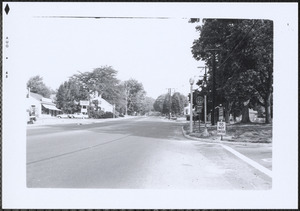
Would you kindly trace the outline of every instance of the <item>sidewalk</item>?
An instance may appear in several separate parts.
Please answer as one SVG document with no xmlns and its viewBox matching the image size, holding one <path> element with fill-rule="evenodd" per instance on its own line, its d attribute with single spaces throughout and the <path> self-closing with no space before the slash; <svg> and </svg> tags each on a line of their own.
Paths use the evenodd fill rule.
<svg viewBox="0 0 300 211">
<path fill-rule="evenodd" d="M 50 117 L 44 118 L 39 118 L 32 124 L 27 124 L 27 127 L 33 127 L 49 125 L 68 124 L 90 124 L 95 123 L 113 121 L 129 119 L 136 118 L 139 116 L 126 116 L 124 117 L 114 118 L 96 119 L 85 119 L 67 118 Z"/>
</svg>

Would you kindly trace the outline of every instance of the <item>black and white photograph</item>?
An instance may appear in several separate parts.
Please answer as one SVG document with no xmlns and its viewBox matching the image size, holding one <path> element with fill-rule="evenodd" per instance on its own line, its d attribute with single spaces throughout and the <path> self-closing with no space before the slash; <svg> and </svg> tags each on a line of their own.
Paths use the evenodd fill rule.
<svg viewBox="0 0 300 211">
<path fill-rule="evenodd" d="M 2 118 L 3 122 L 2 159 L 3 208 L 114 208 L 155 209 L 244 208 L 298 208 L 298 123 L 297 119 L 298 79 L 298 3 L 137 3 L 71 2 L 3 2 L 2 63 Z"/>
</svg>

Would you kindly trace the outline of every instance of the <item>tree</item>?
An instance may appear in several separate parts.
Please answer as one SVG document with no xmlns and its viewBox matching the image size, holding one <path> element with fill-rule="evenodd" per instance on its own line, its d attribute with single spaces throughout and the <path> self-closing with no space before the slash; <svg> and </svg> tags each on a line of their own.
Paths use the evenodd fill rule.
<svg viewBox="0 0 300 211">
<path fill-rule="evenodd" d="M 183 95 L 178 92 L 175 92 L 172 96 L 172 113 L 177 114 L 175 115 L 180 115 L 184 113 L 184 107 L 186 107 L 188 103 L 187 104 L 187 100 L 186 96 Z"/>
<path fill-rule="evenodd" d="M 124 86 L 121 85 L 119 80 L 116 78 L 117 72 L 110 66 L 104 66 L 99 68 L 95 68 L 92 72 L 86 72 L 72 75 L 72 80 L 77 81 L 78 85 L 88 93 L 91 94 L 95 92 L 99 93 L 103 99 L 107 100 L 111 104 L 116 104 L 116 110 L 121 112 L 125 112 L 126 101 L 125 100 Z"/>
<path fill-rule="evenodd" d="M 27 88 L 31 88 L 30 89 L 31 92 L 39 94 L 48 99 L 53 91 L 44 84 L 43 79 L 41 76 L 37 75 L 37 76 L 32 77 L 28 80 L 27 84 Z"/>
<path fill-rule="evenodd" d="M 128 114 L 140 113 L 143 109 L 143 103 L 145 99 L 146 93 L 143 87 L 143 84 L 134 79 L 130 79 L 126 81 L 124 81 L 125 92 L 127 103 L 127 110 Z"/>
<path fill-rule="evenodd" d="M 162 113 L 168 115 L 171 113 L 171 106 L 170 108 L 171 102 L 171 97 L 170 93 L 167 93 L 165 96 L 164 103 L 163 101 Z"/>
<path fill-rule="evenodd" d="M 216 58 L 217 65 L 214 77 L 216 82 L 215 105 L 222 104 L 226 107 L 227 119 L 234 104 L 236 110 L 238 105 L 243 112 L 243 122 L 249 122 L 248 108 L 254 107 L 258 102 L 266 107 L 266 123 L 270 123 L 270 114 L 269 110 L 272 105 L 271 96 L 272 96 L 273 76 L 273 22 L 266 20 L 231 20 L 205 19 L 202 26 L 196 27 L 200 34 L 199 39 L 195 40 L 193 44 L 192 51 L 193 57 L 197 60 L 204 60 L 209 68 L 209 76 L 208 85 L 212 87 L 212 66 L 213 58 Z M 212 97 L 210 93 L 208 97 Z"/>
<path fill-rule="evenodd" d="M 83 87 L 79 85 L 81 84 L 75 79 L 69 79 L 71 80 L 67 81 L 60 85 L 59 89 L 57 90 L 56 99 L 57 106 L 65 113 L 72 113 L 79 112 L 80 110 L 80 100 L 88 100 L 89 94 L 87 90 L 83 89 Z"/>
<path fill-rule="evenodd" d="M 163 110 L 163 106 L 166 96 L 166 94 L 161 94 L 163 95 L 158 96 L 153 105 L 155 111 L 161 112 L 161 114 Z"/>
<path fill-rule="evenodd" d="M 170 112 L 174 113 L 172 114 L 181 115 L 184 111 L 184 107 L 188 104 L 186 96 L 178 92 L 175 92 L 171 97 L 169 93 L 160 95 L 154 102 L 153 106 L 154 110 L 162 113 L 163 114 L 169 114 Z M 170 104 L 171 106 L 171 111 L 170 109 Z"/>
<path fill-rule="evenodd" d="M 148 97 L 146 96 L 143 102 L 141 114 L 143 115 L 150 112 L 154 110 L 154 106 L 153 106 L 155 101 L 156 100 L 151 97 Z"/>
</svg>

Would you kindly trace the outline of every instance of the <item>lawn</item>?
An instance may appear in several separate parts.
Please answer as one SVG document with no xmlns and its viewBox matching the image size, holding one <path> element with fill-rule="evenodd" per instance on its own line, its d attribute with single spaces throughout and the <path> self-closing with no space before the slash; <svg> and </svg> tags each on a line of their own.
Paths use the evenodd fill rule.
<svg viewBox="0 0 300 211">
<path fill-rule="evenodd" d="M 227 124 L 226 127 L 226 133 L 227 134 L 222 137 L 224 141 L 240 142 L 263 143 L 272 143 L 272 124 L 254 123 L 245 124 L 237 123 L 235 124 Z M 217 126 L 208 126 L 207 128 L 210 135 L 209 137 L 206 137 L 202 134 L 204 130 L 204 125 L 205 124 L 201 123 L 200 128 L 200 133 L 199 130 L 199 124 L 198 122 L 195 124 L 193 124 L 193 133 L 189 134 L 189 123 L 188 123 L 184 125 L 184 129 L 189 136 L 196 137 L 205 139 L 220 140 L 221 140 L 221 136 L 217 134 Z"/>
</svg>

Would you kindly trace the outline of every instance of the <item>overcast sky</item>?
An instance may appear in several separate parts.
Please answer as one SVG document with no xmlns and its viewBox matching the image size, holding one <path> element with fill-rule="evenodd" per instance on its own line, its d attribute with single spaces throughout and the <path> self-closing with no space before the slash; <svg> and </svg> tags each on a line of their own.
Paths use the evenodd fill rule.
<svg viewBox="0 0 300 211">
<path fill-rule="evenodd" d="M 76 18 L 60 18 L 40 17 L 46 15 L 40 13 L 39 9 L 32 9 L 30 13 L 26 13 L 26 19 L 19 28 L 20 32 L 16 33 L 10 37 L 12 45 L 19 44 L 15 57 L 19 55 L 22 61 L 22 70 L 27 80 L 31 77 L 37 75 L 42 76 L 46 85 L 55 90 L 72 75 L 80 71 L 91 71 L 95 68 L 103 66 L 111 66 L 118 71 L 117 78 L 123 81 L 132 78 L 137 80 L 143 84 L 148 96 L 156 98 L 161 94 L 167 93 L 167 88 L 171 88 L 186 95 L 189 91 L 189 77 L 200 76 L 200 71 L 196 66 L 204 66 L 203 62 L 196 61 L 192 56 L 191 49 L 193 41 L 199 37 L 199 33 L 195 28 L 198 24 L 188 23 L 188 18 L 178 16 L 165 19 L 158 19 L 158 16 L 149 15 L 139 16 L 135 15 L 131 17 L 148 17 L 152 19 L 130 19 L 116 18 L 112 19 Z M 101 12 L 78 14 L 84 16 L 103 16 Z M 73 14 L 69 11 L 60 15 L 78 15 L 75 9 Z M 52 14 L 48 10 L 46 16 L 58 15 L 57 11 Z M 117 13 L 116 17 L 123 17 Z"/>
</svg>

